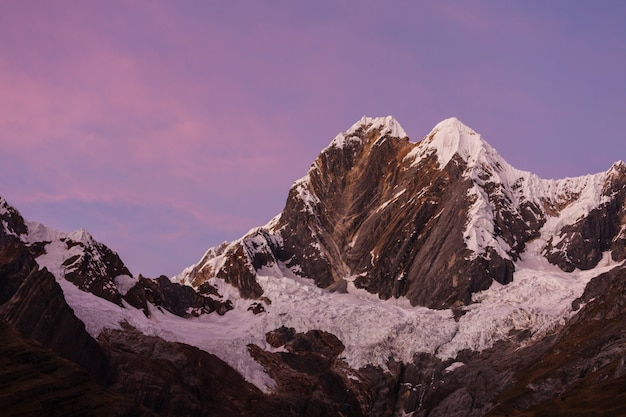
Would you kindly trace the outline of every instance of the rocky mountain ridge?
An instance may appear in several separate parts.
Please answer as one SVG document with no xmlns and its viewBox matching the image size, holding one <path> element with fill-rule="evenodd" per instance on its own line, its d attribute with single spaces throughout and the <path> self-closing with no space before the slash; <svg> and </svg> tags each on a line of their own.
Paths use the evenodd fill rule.
<svg viewBox="0 0 626 417">
<path fill-rule="evenodd" d="M 479 135 L 455 118 L 442 121 L 419 143 L 411 143 L 397 121 L 389 116 L 384 118 L 363 118 L 343 134 L 339 134 L 314 162 L 307 175 L 292 185 L 284 211 L 267 225 L 254 230 L 239 240 L 208 251 L 200 261 L 174 278 L 195 287 L 211 277 L 223 277 L 239 288 L 243 297 L 261 297 L 261 291 L 254 278 L 258 270 L 283 263 L 295 274 L 312 279 L 322 288 L 344 288 L 346 279 L 383 299 L 406 297 L 415 305 L 439 308 L 468 305 L 474 293 L 487 289 L 493 281 L 506 285 L 513 279 L 514 262 L 519 260 L 528 242 L 539 239 L 545 241 L 539 249 L 548 261 L 569 272 L 576 268 L 586 270 L 597 266 L 603 252 L 610 250 L 613 261 L 625 260 L 624 198 L 626 165 L 619 161 L 604 173 L 560 180 L 543 180 L 533 174 L 513 168 Z"/>
</svg>

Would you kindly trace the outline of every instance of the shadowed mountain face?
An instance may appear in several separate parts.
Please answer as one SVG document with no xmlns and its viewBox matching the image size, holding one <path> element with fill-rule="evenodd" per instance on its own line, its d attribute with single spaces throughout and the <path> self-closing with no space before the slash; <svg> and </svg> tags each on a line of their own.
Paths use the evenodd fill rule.
<svg viewBox="0 0 626 417">
<path fill-rule="evenodd" d="M 363 118 L 324 148 L 306 175 L 291 186 L 284 210 L 269 223 L 236 240 L 208 250 L 201 260 L 173 279 L 134 277 L 117 254 L 83 230 L 67 234 L 26 220 L 0 196 L 0 376 L 0 406 L 3 415 L 314 416 L 521 416 L 626 415 L 625 317 L 626 311 L 626 166 L 619 161 L 604 173 L 560 180 L 544 180 L 510 166 L 475 132 L 456 119 L 444 120 L 418 143 L 412 143 L 394 118 Z"/>
</svg>

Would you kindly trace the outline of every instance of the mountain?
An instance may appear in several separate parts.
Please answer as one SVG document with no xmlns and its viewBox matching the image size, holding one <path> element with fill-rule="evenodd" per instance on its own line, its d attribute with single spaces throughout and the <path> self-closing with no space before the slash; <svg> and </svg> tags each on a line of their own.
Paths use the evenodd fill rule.
<svg viewBox="0 0 626 417">
<path fill-rule="evenodd" d="M 319 156 L 306 175 L 291 187 L 284 211 L 267 225 L 254 230 L 238 241 L 208 250 L 200 262 L 184 271 L 176 280 L 196 286 L 213 277 L 221 278 L 238 287 L 243 297 L 260 297 L 263 291 L 254 278 L 259 270 L 283 265 L 296 275 L 312 279 L 319 287 L 341 290 L 349 283 L 385 299 L 405 297 L 413 304 L 437 309 L 470 305 L 473 294 L 488 289 L 493 282 L 508 284 L 513 280 L 515 265 L 525 255 L 539 255 L 566 272 L 591 269 L 597 266 L 606 251 L 610 251 L 613 261 L 622 261 L 626 256 L 626 233 L 623 227 L 626 166 L 620 161 L 605 173 L 561 180 L 544 180 L 510 166 L 475 132 L 454 118 L 443 121 L 418 143 L 411 143 L 397 121 L 390 117 L 373 119 L 364 117 L 343 134 L 339 134 Z"/>
<path fill-rule="evenodd" d="M 346 131 L 337 135 L 315 160 L 307 174 L 290 188 L 284 210 L 267 224 L 252 230 L 241 238 L 208 250 L 199 262 L 172 278 L 133 276 L 116 253 L 82 230 L 68 234 L 22 218 L 18 211 L 0 197 L 0 314 L 5 375 L 20 375 L 12 385 L 0 385 L 0 405 L 12 415 L 80 413 L 96 416 L 109 406 L 113 415 L 400 416 L 626 415 L 625 319 L 626 309 L 626 165 L 619 161 L 604 173 L 550 181 L 511 167 L 481 136 L 454 117 L 441 122 L 415 144 L 391 116 L 376 118 L 364 117 Z M 15 345 L 40 359 L 27 372 Z M 91 415 L 83 406 L 95 400 Z M 56 369 L 52 379 L 45 377 L 47 369 Z"/>
</svg>

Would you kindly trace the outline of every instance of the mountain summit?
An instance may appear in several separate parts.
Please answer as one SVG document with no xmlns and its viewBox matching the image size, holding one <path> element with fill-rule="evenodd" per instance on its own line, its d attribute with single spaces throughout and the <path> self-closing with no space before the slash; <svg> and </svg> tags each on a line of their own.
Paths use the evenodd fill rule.
<svg viewBox="0 0 626 417">
<path fill-rule="evenodd" d="M 433 150 L 437 155 L 440 167 L 445 167 L 456 154 L 469 166 L 473 166 L 481 162 L 488 163 L 492 160 L 501 159 L 494 149 L 481 138 L 480 135 L 467 126 L 462 123 L 459 119 L 453 117 L 443 121 L 436 125 L 423 141 L 422 146 L 426 145 L 428 149 Z"/>
</svg>

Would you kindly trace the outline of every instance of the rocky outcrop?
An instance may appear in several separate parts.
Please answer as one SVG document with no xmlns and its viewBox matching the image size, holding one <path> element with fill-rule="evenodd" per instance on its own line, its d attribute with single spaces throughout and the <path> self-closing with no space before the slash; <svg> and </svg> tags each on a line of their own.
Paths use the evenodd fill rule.
<svg viewBox="0 0 626 417">
<path fill-rule="evenodd" d="M 604 202 L 579 219 L 575 223 L 566 225 L 559 231 L 556 237 L 557 243 L 550 242 L 545 250 L 547 259 L 552 263 L 558 265 L 562 270 L 570 272 L 577 268 L 583 270 L 591 269 L 598 265 L 603 253 L 610 250 L 613 261 L 621 261 L 626 259 L 626 193 L 626 166 L 622 163 L 617 163 L 607 172 L 601 195 Z"/>
<path fill-rule="evenodd" d="M 127 291 L 123 298 L 132 306 L 143 310 L 145 315 L 149 316 L 148 303 L 166 310 L 180 317 L 188 317 L 215 312 L 221 316 L 233 308 L 231 301 L 221 301 L 210 296 L 211 294 L 220 296 L 216 288 L 205 283 L 196 291 L 191 287 L 173 283 L 166 276 L 161 276 L 155 279 L 147 279 L 140 275 L 136 284 Z"/>
<path fill-rule="evenodd" d="M 90 236 L 86 243 L 82 241 L 76 241 L 69 238 L 62 238 L 61 240 L 66 246 L 68 250 L 74 247 L 80 248 L 78 253 L 66 259 L 62 264 L 65 279 L 73 283 L 79 288 L 84 291 L 92 293 L 97 296 L 120 305 L 122 297 L 118 291 L 113 279 L 120 275 L 132 275 L 117 254 L 104 245 L 95 241 Z"/>
<path fill-rule="evenodd" d="M 19 236 L 27 232 L 27 228 L 21 215 L 0 196 L 0 220 L 1 224 L 0 231 L 0 306 L 11 298 L 36 264 L 35 260 L 29 250 L 20 240 Z"/>
<path fill-rule="evenodd" d="M 4 243 L 10 235 L 14 239 L 19 239 L 20 236 L 27 234 L 28 230 L 24 219 L 18 211 L 13 207 L 0 195 L 0 226 L 0 240 Z"/>
<path fill-rule="evenodd" d="M 334 335 L 321 331 L 310 331 L 306 333 L 296 333 L 294 329 L 283 327 L 267 334 L 266 339 L 275 347 L 281 347 L 286 351 L 273 353 L 264 350 L 253 344 L 248 347 L 251 355 L 264 366 L 267 372 L 277 382 L 276 397 L 288 407 L 289 413 L 284 415 L 303 416 L 317 416 L 340 415 L 348 416 L 385 415 L 372 413 L 376 397 L 372 398 L 372 391 L 376 391 L 373 383 L 365 376 L 351 369 L 338 357 L 344 349 L 343 344 Z"/>
</svg>

